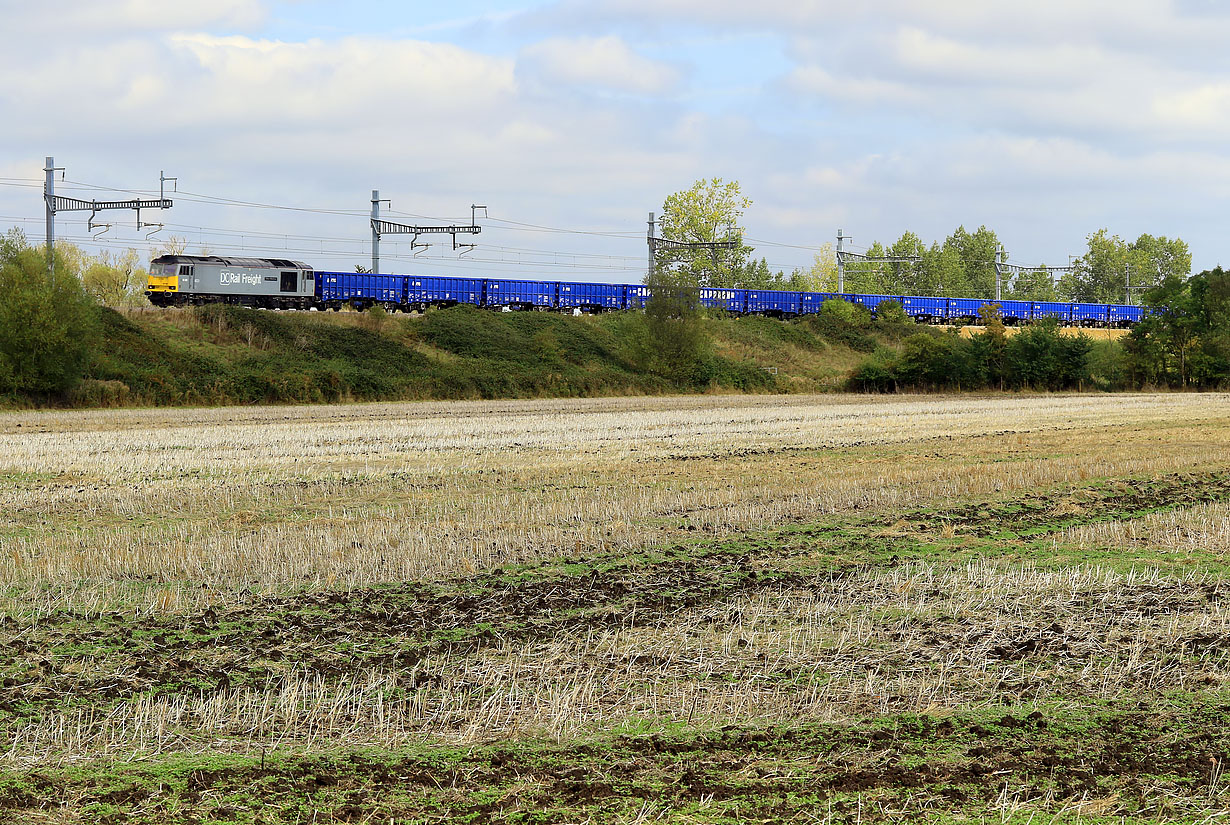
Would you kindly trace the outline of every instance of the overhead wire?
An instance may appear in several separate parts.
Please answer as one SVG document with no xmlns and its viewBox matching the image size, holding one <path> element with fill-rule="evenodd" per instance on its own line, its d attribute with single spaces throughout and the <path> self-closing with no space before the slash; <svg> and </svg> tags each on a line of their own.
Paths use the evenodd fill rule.
<svg viewBox="0 0 1230 825">
<path fill-rule="evenodd" d="M 232 237 L 245 238 L 249 237 L 285 239 L 300 241 L 325 241 L 345 243 L 361 243 L 366 244 L 368 240 L 352 236 L 344 237 L 273 232 L 254 230 L 236 230 L 220 227 L 207 227 L 184 224 L 165 223 L 164 228 L 168 231 L 182 231 L 214 237 Z M 555 249 L 538 249 L 522 247 L 483 244 L 482 248 L 511 252 L 542 255 L 563 255 L 571 257 L 619 258 L 631 261 L 643 261 L 641 256 L 624 256 L 601 253 L 566 251 Z M 391 239 L 387 239 L 383 242 L 392 244 L 404 242 Z"/>
<path fill-rule="evenodd" d="M 177 188 L 174 197 L 191 203 L 214 204 L 259 209 L 269 209 L 303 213 L 355 217 L 368 215 L 367 210 L 361 209 L 290 206 L 205 194 Z M 638 240 L 644 236 L 640 231 L 609 229 L 580 229 L 549 226 L 486 215 L 484 222 L 501 224 L 503 230 L 600 237 L 627 240 Z M 66 178 L 59 181 L 65 191 L 108 191 L 140 196 L 153 194 L 156 190 L 112 187 Z M 283 233 L 266 233 L 212 228 L 220 236 L 252 236 L 292 238 L 313 241 L 350 242 L 350 238 L 330 238 L 313 235 L 299 235 Z M 791 244 L 748 236 L 747 241 L 768 247 L 818 252 L 825 250 L 825 245 Z M 39 178 L 0 177 L 0 186 L 23 188 L 40 188 L 43 184 Z M 459 223 L 466 218 L 446 218 L 390 209 L 385 213 L 391 216 L 428 220 L 446 220 Z M 539 250 L 538 254 L 550 255 L 559 254 L 574 256 L 619 257 L 590 253 L 560 252 L 556 250 Z M 870 247 L 851 243 L 846 237 L 848 251 L 866 253 Z M 167 228 L 188 229 L 199 232 L 209 228 L 167 224 Z M 1042 266 L 1008 261 L 1013 266 L 1031 268 Z M 34 222 L 40 219 L 6 218 Z M 298 251 L 310 254 L 316 251 L 303 249 Z M 494 247 L 513 251 L 516 247 Z"/>
<path fill-rule="evenodd" d="M 359 209 L 304 207 L 265 203 L 198 193 L 178 188 L 173 194 L 179 199 L 195 203 L 215 203 L 248 208 L 258 208 L 318 214 L 353 216 L 363 216 L 368 214 L 367 210 Z M 484 221 L 505 224 L 507 229 L 551 233 L 608 237 L 620 239 L 638 239 L 642 236 L 639 232 L 628 230 L 573 229 L 535 224 L 488 216 L 484 216 Z M 61 182 L 72 188 L 76 187 L 97 191 L 109 191 L 137 195 L 152 195 L 153 189 L 129 189 L 103 186 L 86 182 L 67 179 Z M 446 220 L 459 222 L 465 219 L 460 217 L 444 218 L 389 209 L 386 215 L 429 220 Z"/>
<path fill-rule="evenodd" d="M 641 267 L 619 262 L 557 260 L 553 261 L 535 260 L 531 261 L 487 256 L 445 257 L 428 257 L 386 250 L 382 257 L 389 260 L 430 262 L 433 267 L 455 269 L 471 268 L 480 264 L 485 270 L 522 271 L 528 267 L 537 271 L 550 270 L 580 272 L 641 272 Z M 311 250 L 256 244 L 246 244 L 241 251 L 245 252 L 288 255 L 324 255 L 342 257 L 364 257 L 365 249 L 324 248 Z M 101 235 L 88 235 L 65 231 L 60 238 L 86 249 L 125 249 L 135 247 L 129 240 Z M 156 247 L 157 241 L 152 239 L 143 246 Z M 565 253 L 558 256 L 565 259 L 571 257 Z"/>
<path fill-rule="evenodd" d="M 577 270 L 641 271 L 642 257 L 486 244 L 479 248 L 505 255 L 515 255 L 515 259 L 468 256 L 455 258 L 421 253 L 406 255 L 395 252 L 397 240 L 389 239 L 384 257 L 391 259 L 429 261 L 434 265 L 458 268 L 479 264 L 527 268 L 569 268 Z M 217 240 L 237 238 L 240 246 L 246 250 L 311 255 L 359 255 L 366 251 L 357 247 L 365 243 L 363 239 L 210 227 L 165 223 L 159 231 L 191 232 L 204 244 L 206 238 Z M 173 193 L 175 199 L 195 203 L 351 217 L 366 216 L 367 210 L 293 206 L 219 196 L 179 189 Z M 597 237 L 638 241 L 644 235 L 634 230 L 557 227 L 485 215 L 483 223 L 498 224 L 500 230 Z M 112 187 L 66 178 L 60 181 L 62 191 L 113 192 L 139 196 L 151 195 L 158 190 Z M 123 241 L 98 235 L 78 235 L 70 238 L 83 246 L 143 246 L 152 249 L 158 246 L 159 239 L 150 237 Z M 0 184 L 34 189 L 42 185 L 39 179 L 0 179 Z M 390 209 L 388 215 L 428 220 L 445 220 L 440 218 Z M 755 240 L 767 246 L 815 250 L 820 248 Z M 327 249 L 326 244 L 355 245 L 355 249 Z M 26 222 L 40 222 L 34 218 L 9 218 Z M 268 243 L 276 239 L 284 240 L 280 247 Z M 265 243 L 250 243 L 249 239 L 263 239 Z M 604 266 L 597 261 L 612 262 Z"/>
</svg>

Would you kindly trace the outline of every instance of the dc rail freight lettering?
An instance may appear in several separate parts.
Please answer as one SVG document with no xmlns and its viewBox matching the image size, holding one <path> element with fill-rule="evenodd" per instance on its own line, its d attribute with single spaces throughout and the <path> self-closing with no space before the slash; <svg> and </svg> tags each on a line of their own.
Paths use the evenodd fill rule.
<svg viewBox="0 0 1230 825">
<path fill-rule="evenodd" d="M 146 296 L 157 306 L 227 303 L 263 308 L 337 310 L 346 305 L 361 311 L 378 305 L 390 311 L 414 311 L 465 304 L 501 310 L 552 310 L 579 313 L 643 309 L 650 295 L 649 287 L 638 284 L 615 284 L 317 271 L 305 263 L 285 259 L 174 255 L 162 255 L 151 262 Z M 982 306 L 998 304 L 1004 323 L 1013 324 L 1052 318 L 1066 326 L 1128 327 L 1144 318 L 1142 306 L 1019 300 L 988 301 L 984 299 L 719 288 L 705 287 L 698 292 L 701 305 L 729 312 L 785 318 L 818 313 L 825 300 L 840 300 L 863 306 L 874 314 L 881 302 L 898 301 L 907 315 L 924 323 L 977 323 Z"/>
</svg>

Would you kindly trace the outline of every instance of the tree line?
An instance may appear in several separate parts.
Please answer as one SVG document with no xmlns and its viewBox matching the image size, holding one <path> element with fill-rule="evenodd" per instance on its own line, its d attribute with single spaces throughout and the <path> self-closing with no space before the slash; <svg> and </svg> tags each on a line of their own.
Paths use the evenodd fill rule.
<svg viewBox="0 0 1230 825">
<path fill-rule="evenodd" d="M 1087 236 L 1087 250 L 1060 273 L 1041 265 L 1002 276 L 1001 293 L 1004 299 L 1142 304 L 1150 311 L 1122 344 L 1062 333 L 1053 321 L 1043 321 L 1009 337 L 994 303 L 997 256 L 1007 257 L 997 233 L 983 226 L 970 233 L 963 226 L 930 247 L 911 231 L 889 245 L 874 241 L 865 253 L 868 258 L 893 257 L 901 261 L 849 261 L 844 269 L 846 292 L 984 298 L 984 331 L 968 338 L 934 329 L 918 330 L 895 303 L 881 303 L 874 326 L 896 343 L 879 349 L 851 375 L 850 386 L 861 390 L 1012 388 L 1057 389 L 1167 386 L 1209 388 L 1230 386 L 1230 276 L 1220 268 L 1190 276 L 1191 254 L 1184 240 L 1144 234 L 1129 242 L 1103 228 Z M 685 370 L 707 348 L 697 288 L 712 287 L 837 291 L 836 251 L 826 244 L 809 269 L 771 273 L 765 258 L 756 260 L 739 222 L 752 201 L 742 194 L 738 181 L 698 180 L 688 189 L 670 195 L 663 204 L 661 238 L 702 245 L 694 249 L 665 244 L 657 249 L 646 283 L 654 288 L 647 314 L 662 370 Z M 836 336 L 862 336 L 874 323 L 866 310 L 837 300 L 824 303 L 818 321 Z M 731 248 L 713 248 L 716 241 Z"/>
<path fill-rule="evenodd" d="M 882 303 L 876 322 L 882 331 L 895 329 L 902 342 L 897 347 L 881 346 L 850 375 L 849 387 L 862 391 L 933 390 L 994 388 L 1035 390 L 1168 388 L 1209 390 L 1230 388 L 1230 273 L 1219 267 L 1184 278 L 1172 276 L 1145 292 L 1142 301 L 1147 310 L 1144 319 L 1119 341 L 1094 341 L 1082 332 L 1062 331 L 1053 319 L 1045 319 L 1008 336 L 996 305 L 990 302 L 982 308 L 983 331 L 965 338 L 953 330 L 917 329 L 895 302 Z M 826 301 L 820 314 L 840 319 L 851 329 L 870 329 L 872 318 L 862 307 L 850 305 L 830 311 Z"/>
<path fill-rule="evenodd" d="M 880 346 L 849 375 L 849 389 L 878 392 L 1002 389 L 1021 390 L 1115 390 L 1125 388 L 1122 349 L 1116 342 L 1094 341 L 1084 334 L 1071 335 L 1060 329 L 1054 319 L 1045 319 L 1009 335 L 994 304 L 984 307 L 983 331 L 965 338 L 955 330 L 906 330 L 904 326 L 914 326 L 898 305 L 892 303 L 877 321 L 883 330 L 897 324 L 900 346 Z"/>
<path fill-rule="evenodd" d="M 682 243 L 731 243 L 734 249 L 684 249 L 664 246 L 656 251 L 654 268 L 669 270 L 693 286 L 833 292 L 838 290 L 837 254 L 831 242 L 822 244 L 810 268 L 773 272 L 764 257 L 756 258 L 739 222 L 753 201 L 742 193 L 739 181 L 697 180 L 691 187 L 666 197 L 659 226 L 661 238 Z M 1172 278 L 1185 278 L 1191 270 L 1191 254 L 1183 239 L 1145 234 L 1130 242 L 1101 228 L 1087 236 L 1084 253 L 1070 262 L 1017 267 L 1002 276 L 1001 293 L 1004 299 L 1140 304 L 1142 294 Z M 899 262 L 849 260 L 845 263 L 844 286 L 845 292 L 992 299 L 996 296 L 996 259 L 1004 248 L 997 233 L 983 225 L 971 232 L 961 225 L 943 240 L 927 244 L 915 233 L 907 231 L 893 243 L 872 242 L 862 254 L 869 258 L 899 258 Z"/>
<path fill-rule="evenodd" d="M 1143 301 L 1150 310 L 1143 322 L 1135 326 L 1124 342 L 1131 379 L 1134 384 L 1208 389 L 1230 385 L 1230 274 L 1219 266 L 1185 279 L 1171 275 L 1145 293 Z"/>
<path fill-rule="evenodd" d="M 1162 283 L 1167 277 L 1184 277 L 1190 272 L 1191 254 L 1185 241 L 1144 234 L 1131 243 L 1102 228 L 1088 236 L 1084 254 L 1063 265 L 1066 269 L 1039 264 L 1002 273 L 1001 294 L 1004 299 L 1100 303 L 1139 304 L 1141 293 Z M 852 262 L 846 265 L 846 291 L 991 299 L 996 296 L 996 255 L 1003 246 L 997 234 L 983 225 L 971 233 L 961 226 L 942 241 L 927 246 L 915 233 L 907 232 L 890 246 L 874 242 L 865 253 L 868 257 L 895 257 L 916 259 L 902 263 Z"/>
</svg>

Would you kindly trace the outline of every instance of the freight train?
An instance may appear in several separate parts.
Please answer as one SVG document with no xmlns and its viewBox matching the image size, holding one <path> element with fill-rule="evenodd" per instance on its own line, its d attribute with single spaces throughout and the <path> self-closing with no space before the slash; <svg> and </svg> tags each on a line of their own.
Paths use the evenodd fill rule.
<svg viewBox="0 0 1230 825">
<path fill-rule="evenodd" d="M 146 296 L 157 306 L 227 303 L 274 309 L 339 309 L 345 305 L 361 311 L 377 305 L 391 311 L 414 311 L 464 304 L 501 310 L 552 310 L 579 313 L 643 309 L 651 293 L 645 285 L 316 271 L 307 264 L 286 259 L 174 255 L 162 255 L 151 261 Z M 992 301 L 982 299 L 701 287 L 698 301 L 704 306 L 740 315 L 749 314 L 787 318 L 817 313 L 826 300 L 841 300 L 860 305 L 875 313 L 879 303 L 897 301 L 908 316 L 925 323 L 977 323 L 980 309 Z M 1143 319 L 1144 309 L 1138 306 L 1047 301 L 1003 300 L 996 302 L 1006 324 L 1025 323 L 1051 317 L 1063 325 L 1127 327 Z"/>
</svg>

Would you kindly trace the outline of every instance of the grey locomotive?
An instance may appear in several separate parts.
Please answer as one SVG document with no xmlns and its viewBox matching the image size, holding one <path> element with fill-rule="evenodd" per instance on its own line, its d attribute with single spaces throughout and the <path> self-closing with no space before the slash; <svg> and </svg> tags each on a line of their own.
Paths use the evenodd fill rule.
<svg viewBox="0 0 1230 825">
<path fill-rule="evenodd" d="M 151 260 L 146 295 L 154 305 L 163 306 L 222 302 L 258 307 L 285 309 L 306 309 L 317 305 L 315 273 L 312 267 L 304 263 L 285 259 L 178 255 L 163 255 Z"/>
</svg>

